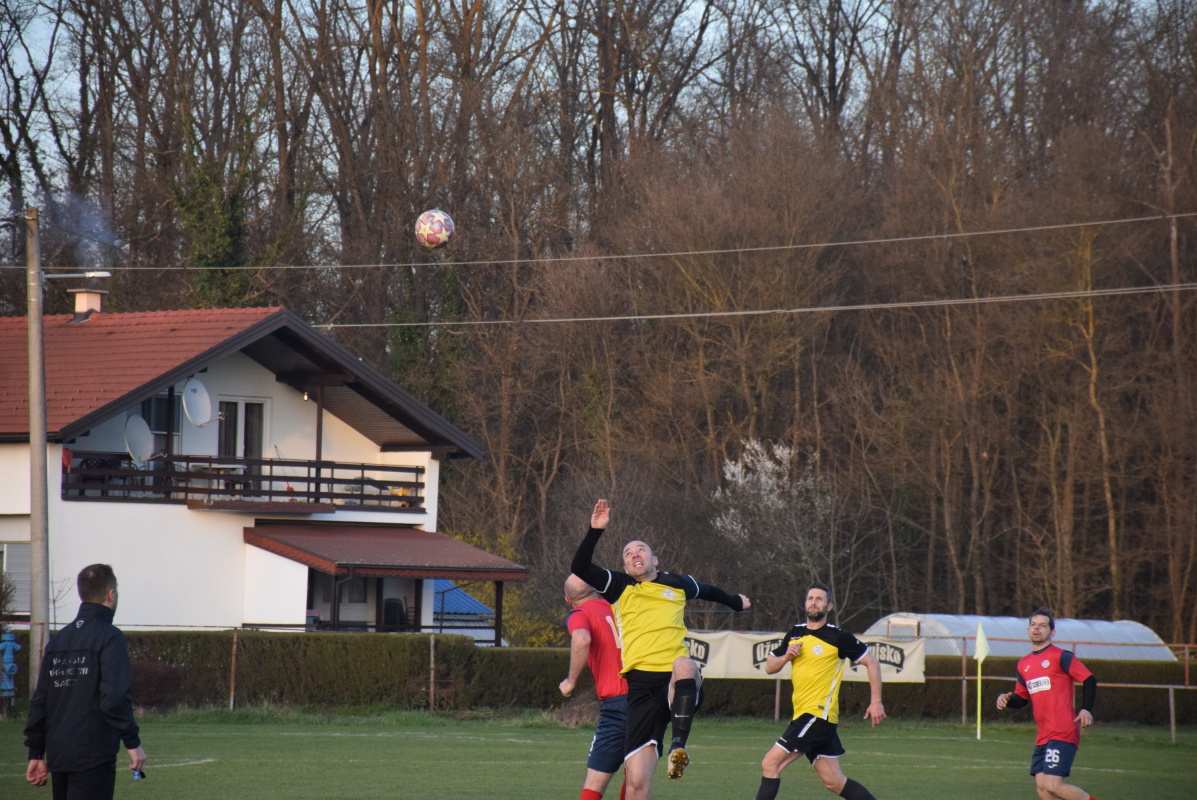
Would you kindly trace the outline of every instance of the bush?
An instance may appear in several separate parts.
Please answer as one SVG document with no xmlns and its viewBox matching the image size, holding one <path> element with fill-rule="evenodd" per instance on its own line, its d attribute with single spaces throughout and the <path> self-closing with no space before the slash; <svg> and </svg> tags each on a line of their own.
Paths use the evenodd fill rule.
<svg viewBox="0 0 1197 800">
<path fill-rule="evenodd" d="M 14 583 L 7 573 L 0 571 L 0 633 L 6 632 L 9 628 L 7 621 L 14 610 L 16 587 Z"/>
<path fill-rule="evenodd" d="M 461 712 L 469 709 L 560 708 L 567 704 L 556 688 L 568 669 L 569 648 L 497 648 L 476 646 L 470 638 L 458 635 L 326 633 L 214 632 L 128 632 L 134 675 L 133 698 L 138 708 L 227 707 L 233 690 L 236 706 L 313 707 L 323 709 L 368 708 L 429 709 L 430 652 L 435 641 L 436 710 Z M 1099 679 L 1096 720 L 1165 725 L 1170 721 L 1167 690 L 1123 688 L 1111 684 L 1184 685 L 1186 675 L 1184 662 L 1085 661 Z M 963 703 L 967 720 L 975 717 L 976 702 L 975 661 L 963 665 L 970 673 L 962 698 L 960 657 L 928 656 L 926 662 L 927 682 L 919 684 L 886 683 L 883 697 L 889 716 L 908 718 L 959 719 Z M 776 681 L 710 679 L 704 683 L 703 715 L 772 717 L 777 690 Z M 1018 721 L 1031 719 L 1029 710 L 998 712 L 994 706 L 996 695 L 1013 687 L 1015 658 L 991 657 L 985 661 L 982 709 L 986 721 Z M 870 698 L 867 682 L 847 682 L 840 693 L 843 718 L 862 716 Z M 1175 691 L 1177 723 L 1197 723 L 1197 689 Z M 19 676 L 26 676 L 28 631 L 17 631 Z M 777 699 L 782 719 L 791 718 L 791 684 L 784 681 Z M 592 686 L 588 672 L 584 672 L 578 694 Z M 26 696 L 27 681 L 17 677 L 18 695 Z M 232 675 L 234 638 L 236 642 L 236 676 Z"/>
</svg>

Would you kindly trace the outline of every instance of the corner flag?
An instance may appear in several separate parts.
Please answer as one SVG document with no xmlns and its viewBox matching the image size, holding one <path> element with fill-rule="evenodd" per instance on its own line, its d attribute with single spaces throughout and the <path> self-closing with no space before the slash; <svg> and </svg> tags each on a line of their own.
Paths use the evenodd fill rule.
<svg viewBox="0 0 1197 800">
<path fill-rule="evenodd" d="M 982 665 L 990 650 L 983 628 L 982 624 L 979 620 L 977 627 L 977 632 L 974 651 L 974 657 L 977 663 L 977 740 L 981 740 L 982 691 Z"/>
<path fill-rule="evenodd" d="M 989 645 L 983 629 L 982 623 L 978 622 L 975 646 L 975 658 L 979 663 L 984 661 L 990 651 Z"/>
</svg>

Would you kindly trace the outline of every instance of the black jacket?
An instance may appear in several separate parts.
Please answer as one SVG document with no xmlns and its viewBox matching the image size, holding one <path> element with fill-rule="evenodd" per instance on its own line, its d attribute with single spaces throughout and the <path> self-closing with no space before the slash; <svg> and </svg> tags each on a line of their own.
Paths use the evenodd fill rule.
<svg viewBox="0 0 1197 800">
<path fill-rule="evenodd" d="M 140 747 L 139 727 L 134 718 L 130 693 L 132 677 L 126 637 L 112 623 L 114 611 L 101 604 L 83 602 L 75 620 L 51 638 L 43 658 L 37 687 L 30 705 L 28 721 L 24 733 L 30 759 L 46 759 L 51 772 L 75 772 L 95 767 L 116 758 L 122 740 L 129 749 Z"/>
</svg>

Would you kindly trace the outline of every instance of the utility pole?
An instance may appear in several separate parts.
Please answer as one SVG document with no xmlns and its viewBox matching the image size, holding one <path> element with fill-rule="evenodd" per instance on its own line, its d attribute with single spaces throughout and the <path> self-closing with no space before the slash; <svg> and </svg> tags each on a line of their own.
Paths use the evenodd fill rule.
<svg viewBox="0 0 1197 800">
<path fill-rule="evenodd" d="M 46 399 L 44 349 L 43 293 L 39 233 L 38 209 L 27 209 L 25 214 L 26 230 L 27 306 L 28 340 L 30 483 L 30 533 L 31 555 L 29 668 L 29 697 L 33 696 L 37 686 L 42 658 L 48 636 L 49 612 L 49 578 Z"/>
<path fill-rule="evenodd" d="M 41 265 L 38 209 L 27 209 L 25 217 L 26 225 L 27 307 L 29 386 L 30 497 L 30 533 L 31 555 L 29 684 L 29 697 L 36 691 L 42 657 L 48 637 L 49 608 L 48 519 L 46 397 L 44 350 L 43 292 Z"/>
</svg>

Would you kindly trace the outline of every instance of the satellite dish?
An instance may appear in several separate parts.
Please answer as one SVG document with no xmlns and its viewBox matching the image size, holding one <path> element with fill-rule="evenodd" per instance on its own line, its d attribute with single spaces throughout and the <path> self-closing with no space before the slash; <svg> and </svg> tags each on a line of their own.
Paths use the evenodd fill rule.
<svg viewBox="0 0 1197 800">
<path fill-rule="evenodd" d="M 212 402 L 205 386 L 197 378 L 189 378 L 185 383 L 182 390 L 182 404 L 184 412 L 188 419 L 194 426 L 201 427 L 211 423 L 216 419 L 212 414 Z"/>
<path fill-rule="evenodd" d="M 141 464 L 150 460 L 153 455 L 153 435 L 145 419 L 139 415 L 135 415 L 128 418 L 125 428 L 125 442 L 127 450 L 134 462 Z"/>
</svg>

